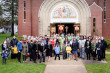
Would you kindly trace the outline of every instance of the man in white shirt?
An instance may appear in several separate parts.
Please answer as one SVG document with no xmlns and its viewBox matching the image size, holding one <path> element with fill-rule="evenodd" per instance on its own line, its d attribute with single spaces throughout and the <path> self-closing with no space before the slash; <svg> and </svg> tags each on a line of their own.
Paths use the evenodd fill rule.
<svg viewBox="0 0 110 73">
<path fill-rule="evenodd" d="M 83 60 L 85 56 L 85 46 L 84 48 L 85 44 L 85 41 L 83 36 L 81 36 L 81 40 L 80 38 L 79 43 L 80 55 L 80 56 Z"/>
</svg>

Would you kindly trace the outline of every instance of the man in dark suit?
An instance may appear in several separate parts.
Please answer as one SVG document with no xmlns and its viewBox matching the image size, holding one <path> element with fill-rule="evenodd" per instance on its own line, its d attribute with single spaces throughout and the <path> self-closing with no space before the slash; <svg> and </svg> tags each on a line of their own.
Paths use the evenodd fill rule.
<svg viewBox="0 0 110 73">
<path fill-rule="evenodd" d="M 105 51 L 107 46 L 107 42 L 105 41 L 103 37 L 101 38 L 102 48 L 102 59 L 105 60 Z"/>
</svg>

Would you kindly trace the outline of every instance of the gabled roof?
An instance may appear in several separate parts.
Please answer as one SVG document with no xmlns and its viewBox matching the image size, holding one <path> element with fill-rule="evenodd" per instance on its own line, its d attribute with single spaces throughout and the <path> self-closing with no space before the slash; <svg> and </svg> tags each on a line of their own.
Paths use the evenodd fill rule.
<svg viewBox="0 0 110 73">
<path fill-rule="evenodd" d="M 93 6 L 94 5 L 95 5 L 103 11 L 102 7 L 101 7 L 97 4 L 95 3 L 97 2 L 93 2 L 89 7 Z"/>
</svg>

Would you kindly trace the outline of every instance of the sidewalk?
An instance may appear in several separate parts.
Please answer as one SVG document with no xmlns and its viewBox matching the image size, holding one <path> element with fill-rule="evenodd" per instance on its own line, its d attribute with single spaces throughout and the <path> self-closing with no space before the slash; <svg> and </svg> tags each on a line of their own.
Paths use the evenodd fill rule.
<svg viewBox="0 0 110 73">
<path fill-rule="evenodd" d="M 61 59 L 60 61 L 58 60 L 55 61 L 54 58 L 55 57 L 53 57 L 50 62 L 46 62 L 47 65 L 44 73 L 88 73 L 86 69 L 85 68 L 84 64 L 83 64 L 82 60 L 78 59 L 80 60 L 76 61 L 73 59 L 71 59 L 71 61 Z"/>
<path fill-rule="evenodd" d="M 110 54 L 110 52 L 106 52 L 106 54 Z"/>
</svg>

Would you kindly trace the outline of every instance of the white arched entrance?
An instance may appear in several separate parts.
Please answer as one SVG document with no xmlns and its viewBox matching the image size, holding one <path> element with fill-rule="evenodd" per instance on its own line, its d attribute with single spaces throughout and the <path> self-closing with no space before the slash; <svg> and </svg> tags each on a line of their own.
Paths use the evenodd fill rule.
<svg viewBox="0 0 110 73">
<path fill-rule="evenodd" d="M 51 23 L 80 23 L 80 33 L 84 35 L 91 35 L 91 15 L 89 7 L 85 0 L 45 0 L 40 8 L 39 13 L 39 33 L 42 33 L 42 35 L 48 35 L 50 34 L 50 30 L 49 32 L 48 29 Z M 60 6 L 68 6 L 71 10 L 73 13 L 74 14 L 69 17 L 66 17 L 65 19 L 65 15 L 63 16 L 62 14 L 62 17 L 58 17 L 56 13 L 55 14 L 55 9 L 56 11 L 58 7 L 62 7 Z"/>
</svg>

